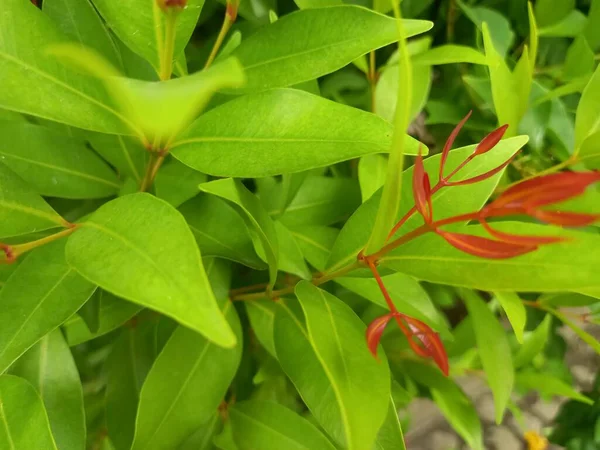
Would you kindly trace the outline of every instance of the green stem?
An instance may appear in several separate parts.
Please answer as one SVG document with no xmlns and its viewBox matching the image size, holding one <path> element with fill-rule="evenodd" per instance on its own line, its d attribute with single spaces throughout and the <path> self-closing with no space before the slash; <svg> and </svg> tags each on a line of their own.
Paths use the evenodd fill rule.
<svg viewBox="0 0 600 450">
<path fill-rule="evenodd" d="M 48 236 L 40 239 L 22 244 L 7 246 L 10 251 L 12 260 L 17 259 L 21 255 L 27 252 L 46 244 L 57 240 L 61 238 L 69 235 L 75 231 L 79 227 L 73 223 L 70 227 L 57 233 Z"/>
<path fill-rule="evenodd" d="M 237 14 L 237 9 L 234 10 L 229 3 L 228 3 L 223 23 L 219 33 L 211 51 L 210 55 L 205 64 L 204 69 L 205 71 L 213 63 L 217 55 L 220 48 L 223 43 L 228 32 L 235 21 Z"/>
<path fill-rule="evenodd" d="M 165 44 L 162 50 L 161 65 L 161 70 L 159 75 L 160 79 L 164 81 L 170 79 L 172 74 L 174 52 L 176 31 L 176 25 L 178 12 L 174 11 L 170 11 L 166 16 L 165 37 Z"/>
</svg>

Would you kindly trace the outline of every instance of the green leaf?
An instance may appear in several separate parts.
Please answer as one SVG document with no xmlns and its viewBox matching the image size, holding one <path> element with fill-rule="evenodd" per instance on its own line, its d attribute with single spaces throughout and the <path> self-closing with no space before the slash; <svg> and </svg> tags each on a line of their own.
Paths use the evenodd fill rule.
<svg viewBox="0 0 600 450">
<path fill-rule="evenodd" d="M 516 382 L 517 386 L 525 390 L 529 391 L 533 390 L 543 395 L 555 396 L 554 395 L 570 398 L 581 402 L 590 405 L 594 404 L 594 400 L 578 392 L 570 385 L 558 378 L 556 378 L 549 374 L 530 371 L 517 373 Z"/>
<path fill-rule="evenodd" d="M 220 257 L 235 261 L 253 268 L 264 269 L 265 265 L 255 252 L 250 235 L 242 217 L 225 201 L 220 198 L 210 195 L 200 195 L 188 201 L 179 207 L 179 211 L 182 213 L 194 235 L 203 255 Z"/>
<path fill-rule="evenodd" d="M 231 203 L 241 215 L 246 223 L 249 230 L 257 235 L 257 239 L 260 243 L 265 254 L 269 267 L 269 273 L 270 283 L 274 284 L 276 279 L 278 266 L 279 256 L 277 234 L 274 223 L 256 196 L 245 187 L 240 180 L 235 180 L 230 178 L 210 182 L 200 185 L 200 190 L 214 195 L 224 199 Z"/>
<path fill-rule="evenodd" d="M 581 98 L 577 107 L 575 127 L 575 155 L 580 150 L 586 139 L 597 132 L 600 128 L 600 68 L 597 68 L 583 91 Z"/>
<path fill-rule="evenodd" d="M 92 0 L 95 6 L 114 32 L 130 49 L 147 60 L 158 72 L 159 64 L 159 50 L 163 44 L 157 44 L 158 39 L 164 40 L 163 35 L 165 27 L 165 15 L 154 1 L 135 0 L 124 3 L 110 0 Z M 173 57 L 176 60 L 188 42 L 195 27 L 205 0 L 188 0 L 187 5 L 178 15 L 176 25 L 175 43 Z"/>
<path fill-rule="evenodd" d="M 0 15 L 0 72 L 6 84 L 0 93 L 0 107 L 33 115 L 82 128 L 109 133 L 128 133 L 126 121 L 118 112 L 114 110 L 102 85 L 96 80 L 65 69 L 62 64 L 47 55 L 47 47 L 64 42 L 68 39 L 52 22 L 50 18 L 29 2 L 18 0 L 6 0 L 3 5 L 4 14 Z"/>
<path fill-rule="evenodd" d="M 64 227 L 68 224 L 22 179 L 0 162 L 0 237 L 7 237 L 21 235 L 44 230 L 60 226 Z"/>
<path fill-rule="evenodd" d="M 50 17 L 56 24 L 60 30 L 72 40 L 77 41 L 82 45 L 92 48 L 108 60 L 114 65 L 118 67 L 122 66 L 121 54 L 110 33 L 93 6 L 91 0 L 46 0 L 42 5 L 42 11 Z"/>
<path fill-rule="evenodd" d="M 371 153 L 380 153 L 389 151 L 391 128 L 389 124 L 375 115 L 333 102 L 297 89 L 278 89 L 258 94 L 240 97 L 211 110 L 196 120 L 172 146 L 172 154 L 185 164 L 197 170 L 211 175 L 229 177 L 262 177 L 284 173 L 297 172 L 329 165 Z M 406 135 L 407 154 L 417 154 L 418 142 Z M 244 157 L 244 164 L 239 163 L 242 153 Z M 290 103 L 294 105 L 293 111 L 289 107 Z"/>
<path fill-rule="evenodd" d="M 142 385 L 155 360 L 157 351 L 154 341 L 155 324 L 146 322 L 134 327 L 124 327 L 121 333 L 114 342 L 105 364 L 106 376 L 106 390 L 104 399 L 106 411 L 106 423 L 108 435 L 116 450 L 129 450 L 134 439 L 135 422 Z"/>
<path fill-rule="evenodd" d="M 101 300 L 104 295 L 108 295 L 103 289 L 97 289 L 90 298 L 77 312 L 77 313 L 84 321 L 91 333 L 97 333 L 100 325 L 100 311 L 102 300 Z"/>
<path fill-rule="evenodd" d="M 559 311 L 552 309 L 547 310 L 560 320 L 566 325 L 586 343 L 597 353 L 600 354 L 600 342 L 593 336 L 584 330 L 577 324 L 571 320 L 565 315 Z"/>
<path fill-rule="evenodd" d="M 166 201 L 176 207 L 191 199 L 199 193 L 198 185 L 207 181 L 207 176 L 204 174 L 191 169 L 175 159 L 170 159 L 160 169 L 157 174 L 154 183 L 154 188 L 157 197 Z"/>
<path fill-rule="evenodd" d="M 149 155 L 149 153 L 138 139 L 128 136 L 113 135 L 98 133 L 88 132 L 85 136 L 95 151 L 100 154 L 103 158 L 118 170 L 121 175 L 126 175 L 133 178 L 138 185 L 141 182 L 145 169 Z"/>
<path fill-rule="evenodd" d="M 463 297 L 469 313 L 473 318 L 472 322 L 479 354 L 489 385 L 494 397 L 495 419 L 497 424 L 501 423 L 512 392 L 514 380 L 514 370 L 510 348 L 505 331 L 501 325 L 480 297 L 475 292 L 464 290 Z"/>
<path fill-rule="evenodd" d="M 541 26 L 547 26 L 558 22 L 571 12 L 572 12 L 575 7 L 575 0 L 538 0 L 535 4 L 535 15 Z"/>
<path fill-rule="evenodd" d="M 4 374 L 0 379 L 0 421 L 4 424 L 0 429 L 0 447 L 13 450 L 57 450 L 57 446 L 51 433 L 47 415 L 41 399 L 32 386 L 24 379 Z"/>
<path fill-rule="evenodd" d="M 586 16 L 578 10 L 573 10 L 565 16 L 559 21 L 549 26 L 544 26 L 539 29 L 539 35 L 545 37 L 577 37 L 584 31 L 586 24 Z"/>
<path fill-rule="evenodd" d="M 4 372 L 16 359 L 45 335 L 56 328 L 77 311 L 93 293 L 95 286 L 85 280 L 68 266 L 64 258 L 65 239 L 45 245 L 29 254 L 10 277 L 0 291 L 0 303 L 2 307 L 3 324 L 0 328 L 0 373 Z"/>
<path fill-rule="evenodd" d="M 584 34 L 589 44 L 593 51 L 596 51 L 600 45 L 600 3 L 596 0 L 592 0 L 589 12 L 588 13 L 586 26 L 584 30 Z"/>
<path fill-rule="evenodd" d="M 126 301 L 98 288 L 96 295 L 101 298 L 98 316 L 98 329 L 92 333 L 83 318 L 78 314 L 73 315 L 63 324 L 63 328 L 67 341 L 70 346 L 78 345 L 108 333 L 112 331 L 130 319 L 142 309 L 139 305 Z"/>
<path fill-rule="evenodd" d="M 418 383 L 429 387 L 433 399 L 442 413 L 451 425 L 462 438 L 466 441 L 470 448 L 477 450 L 483 450 L 481 423 L 478 414 L 470 400 L 457 384 L 450 379 L 443 376 L 438 369 L 433 367 L 411 361 L 412 362 L 397 368 L 407 374 Z"/>
<path fill-rule="evenodd" d="M 395 305 L 400 312 L 423 321 L 429 325 L 435 330 L 444 334 L 449 335 L 446 323 L 444 319 L 432 302 L 428 294 L 415 279 L 403 274 L 397 273 L 382 277 L 385 285 Z M 375 279 L 373 278 L 357 278 L 343 277 L 334 279 L 334 281 L 349 290 L 358 294 L 372 302 L 387 309 L 389 309 Z"/>
<path fill-rule="evenodd" d="M 300 228 L 312 225 L 330 225 L 338 222 L 348 217 L 360 204 L 359 191 L 356 181 L 348 178 L 316 176 L 308 175 L 296 194 L 278 220 L 288 227 Z M 268 213 L 272 216 L 277 216 L 281 209 L 270 209 Z"/>
<path fill-rule="evenodd" d="M 484 30 L 487 24 L 491 37 L 491 41 L 493 41 L 493 45 L 500 55 L 504 56 L 512 45 L 515 36 L 508 19 L 496 10 L 485 7 L 474 7 L 468 6 L 461 1 L 457 2 L 468 18 L 476 25 L 479 30 L 485 33 Z"/>
<path fill-rule="evenodd" d="M 235 404 L 229 411 L 234 439 L 240 450 L 251 450 L 255 449 L 268 450 L 334 450 L 335 448 L 319 430 L 307 420 L 285 407 L 276 403 L 270 402 L 253 400 Z"/>
<path fill-rule="evenodd" d="M 397 407 L 395 406 L 393 398 L 390 398 L 387 415 L 383 424 L 378 433 L 375 444 L 373 448 L 375 450 L 406 450 L 402 428 L 399 420 Z"/>
<path fill-rule="evenodd" d="M 576 307 L 589 306 L 600 301 L 600 299 L 594 296 L 589 296 L 594 294 L 590 291 L 589 295 L 583 295 L 587 294 L 586 290 L 581 290 L 582 293 L 576 293 L 572 292 L 564 293 L 553 293 L 540 296 L 538 301 L 542 306 L 559 307 L 561 306 L 566 307 Z"/>
<path fill-rule="evenodd" d="M 293 0 L 300 9 L 316 8 L 320 8 L 330 6 L 337 6 L 343 4 L 342 0 Z"/>
<path fill-rule="evenodd" d="M 210 418 L 221 402 L 237 370 L 241 355 L 241 332 L 238 318 L 232 303 L 226 300 L 223 311 L 240 342 L 235 348 L 227 349 L 217 346 L 203 337 L 184 327 L 177 328 L 158 357 L 147 377 L 141 390 L 134 442 L 131 450 L 146 450 L 176 448 L 197 428 Z M 170 382 L 165 385 L 165 379 Z"/>
<path fill-rule="evenodd" d="M 85 143 L 40 126 L 2 121 L 0 125 L 0 133 L 3 137 L 3 142 L 0 146 L 0 160 L 27 182 L 41 195 L 77 199 L 109 197 L 116 194 L 121 187 L 116 175 L 110 167 L 92 151 L 85 147 Z"/>
<path fill-rule="evenodd" d="M 204 270 L 198 248 L 183 216 L 167 203 L 143 192 L 118 198 L 100 207 L 68 240 L 66 251 L 69 264 L 85 277 L 111 293 L 160 312 L 195 330 L 220 345 L 227 347 L 235 345 L 236 339 L 218 308 Z M 168 239 L 164 239 L 164 233 L 168 233 Z"/>
<path fill-rule="evenodd" d="M 306 319 L 306 332 L 296 319 L 289 316 L 290 312 L 286 309 L 280 314 L 288 314 L 287 324 L 291 320 L 295 321 L 295 332 L 304 338 L 299 342 L 291 343 L 281 337 L 283 323 L 278 323 L 280 311 L 276 317 L 275 332 L 275 343 L 278 357 L 282 366 L 321 425 L 340 443 L 349 449 L 366 449 L 373 445 L 378 431 L 386 416 L 390 390 L 389 370 L 384 358 L 380 363 L 370 354 L 364 340 L 365 326 L 349 307 L 332 295 L 315 287 L 307 282 L 300 282 L 295 289 Z M 336 410 L 335 416 L 330 415 Z"/>
<path fill-rule="evenodd" d="M 524 235 L 538 235 L 563 236 L 571 239 L 567 242 L 543 246 L 534 252 L 514 258 L 499 260 L 484 259 L 461 252 L 443 241 L 440 236 L 429 234 L 407 243 L 382 258 L 381 265 L 413 276 L 419 279 L 437 283 L 490 291 L 544 292 L 576 290 L 593 287 L 600 285 L 595 268 L 600 264 L 600 255 L 590 249 L 600 248 L 600 237 L 587 233 L 563 230 L 555 227 L 515 222 L 493 223 L 495 229 L 505 232 Z M 482 236 L 488 236 L 480 225 L 462 227 L 461 232 Z"/>
<path fill-rule="evenodd" d="M 361 193 L 363 202 L 367 201 L 370 197 L 382 187 L 385 182 L 385 179 L 387 167 L 387 160 L 384 156 L 377 154 L 372 155 L 367 155 L 360 158 L 358 166 L 358 176 L 360 184 Z"/>
<path fill-rule="evenodd" d="M 523 367 L 530 363 L 537 355 L 542 353 L 545 347 L 549 337 L 549 334 L 552 321 L 552 316 L 548 313 L 544 318 L 544 319 L 533 332 L 527 334 L 514 359 L 514 365 L 516 369 Z"/>
<path fill-rule="evenodd" d="M 346 223 L 339 235 L 333 248 L 327 266 L 329 271 L 334 271 L 354 261 L 357 255 L 365 247 L 381 194 L 375 194 L 360 207 Z M 501 173 L 485 181 L 472 185 L 456 187 L 447 187 L 437 192 L 432 199 L 435 220 L 478 210 L 483 206 L 494 190 L 501 175 Z M 486 172 L 498 166 L 507 160 L 527 142 L 527 137 L 520 136 L 510 139 L 502 140 L 495 148 L 483 156 L 477 157 L 456 175 L 456 180 L 466 179 Z M 412 193 L 412 168 L 405 169 L 403 176 L 403 184 L 398 221 L 414 204 Z M 446 163 L 446 173 L 449 173 L 474 151 L 475 146 L 468 146 L 451 151 Z M 433 181 L 437 179 L 440 158 L 440 154 L 427 158 L 424 162 L 425 170 Z M 418 214 L 414 214 L 400 229 L 397 236 L 413 230 L 422 224 L 422 220 Z"/>
<path fill-rule="evenodd" d="M 415 55 L 412 59 L 413 65 L 436 65 L 460 63 L 467 63 L 483 65 L 487 65 L 488 62 L 484 54 L 470 47 L 452 44 L 446 44 L 428 50 L 422 53 Z"/>
<path fill-rule="evenodd" d="M 216 434 L 221 424 L 221 417 L 218 413 L 214 413 L 212 417 L 199 428 L 177 449 L 180 450 L 214 450 L 213 442 L 213 438 Z"/>
<path fill-rule="evenodd" d="M 582 35 L 577 37 L 568 49 L 563 70 L 565 80 L 579 79 L 582 77 L 592 74 L 594 72 L 595 62 L 595 56 L 586 39 Z"/>
<path fill-rule="evenodd" d="M 499 302 L 507 316 L 510 322 L 518 342 L 522 344 L 523 342 L 523 335 L 527 318 L 526 310 L 522 300 L 517 293 L 508 291 L 503 292 L 495 292 L 494 296 Z"/>
<path fill-rule="evenodd" d="M 63 449 L 84 450 L 86 446 L 86 430 L 83 401 L 83 393 L 78 371 L 69 348 L 64 339 L 61 332 L 57 329 L 44 336 L 41 340 L 18 360 L 11 368 L 11 373 L 29 381 L 41 397 L 47 413 L 50 427 L 58 448 Z"/>
<path fill-rule="evenodd" d="M 302 253 L 292 233 L 280 221 L 275 221 L 274 223 L 277 236 L 277 240 L 279 247 L 279 265 L 278 269 L 281 271 L 296 275 L 303 279 L 311 279 L 312 276 L 310 271 L 307 266 Z"/>
<path fill-rule="evenodd" d="M 274 302 L 269 300 L 255 300 L 257 301 L 245 302 L 246 309 L 252 329 L 261 345 L 273 356 L 276 357 L 276 352 L 273 333 L 274 333 L 274 322 L 276 310 L 276 306 Z"/>
<path fill-rule="evenodd" d="M 377 13 L 364 8 L 346 5 L 326 8 L 308 9 L 285 15 L 274 23 L 263 27 L 246 39 L 241 44 L 231 55 L 238 57 L 247 72 L 248 82 L 240 91 L 249 92 L 289 86 L 313 79 L 338 70 L 368 52 L 397 41 L 398 37 L 395 19 Z M 432 22 L 416 20 L 404 20 L 403 24 L 408 38 L 427 31 L 432 27 Z"/>
<path fill-rule="evenodd" d="M 331 227 L 313 226 L 302 226 L 297 229 L 291 230 L 302 251 L 306 260 L 315 268 L 320 271 L 324 271 L 329 257 L 330 251 L 337 237 L 339 230 Z"/>
</svg>

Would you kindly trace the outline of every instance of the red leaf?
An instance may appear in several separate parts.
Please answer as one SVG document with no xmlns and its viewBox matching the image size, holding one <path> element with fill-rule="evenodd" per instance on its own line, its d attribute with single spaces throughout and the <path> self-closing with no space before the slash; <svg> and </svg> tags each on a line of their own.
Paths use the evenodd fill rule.
<svg viewBox="0 0 600 450">
<path fill-rule="evenodd" d="M 377 358 L 377 349 L 379 342 L 386 327 L 389 321 L 396 313 L 389 313 L 389 314 L 379 317 L 372 321 L 367 328 L 366 333 L 366 337 L 368 348 L 375 358 Z"/>
<path fill-rule="evenodd" d="M 555 225 L 562 226 L 573 227 L 590 225 L 600 219 L 600 215 L 558 211 L 535 210 L 529 213 L 534 217 L 544 222 Z"/>
<path fill-rule="evenodd" d="M 489 151 L 496 146 L 503 136 L 505 132 L 509 125 L 506 124 L 493 131 L 483 138 L 481 142 L 477 146 L 472 156 L 477 156 L 485 153 Z"/>
<path fill-rule="evenodd" d="M 436 364 L 445 375 L 448 376 L 449 368 L 448 358 L 446 352 L 439 335 L 426 324 L 424 322 L 402 314 L 402 318 L 408 326 L 409 330 L 402 326 L 400 327 L 406 336 L 413 351 L 418 355 L 425 358 L 432 358 Z M 414 338 L 417 338 L 419 342 L 415 342 Z"/>
<path fill-rule="evenodd" d="M 495 209 L 505 207 L 524 207 L 543 206 L 562 201 L 574 197 L 583 193 L 590 184 L 600 181 L 600 172 L 594 171 L 586 172 L 562 172 L 539 177 L 524 181 L 508 189 L 499 196 L 490 206 Z"/>
<path fill-rule="evenodd" d="M 514 157 L 514 155 L 509 159 L 499 166 L 489 171 L 484 173 L 464 180 L 453 182 L 448 181 L 445 186 L 458 186 L 472 184 L 480 182 L 493 176 L 503 170 L 507 166 L 508 166 Z"/>
<path fill-rule="evenodd" d="M 447 158 L 454 142 L 458 134 L 466 122 L 470 117 L 472 113 L 472 109 L 456 126 L 451 133 L 448 138 L 444 146 L 440 161 L 439 177 L 440 181 L 443 177 L 444 168 L 446 163 Z"/>
<path fill-rule="evenodd" d="M 457 249 L 466 253 L 476 256 L 489 259 L 505 259 L 514 257 L 534 251 L 538 248 L 533 245 L 523 245 L 493 240 L 486 238 L 458 233 L 454 233 L 437 230 L 435 231 L 440 235 L 451 245 Z"/>
<path fill-rule="evenodd" d="M 529 246 L 535 246 L 560 242 L 568 240 L 566 238 L 554 236 L 532 236 L 516 235 L 495 230 L 483 219 L 479 221 L 490 235 L 497 239 L 507 243 Z"/>
<path fill-rule="evenodd" d="M 428 175 L 424 169 L 423 160 L 420 146 L 419 148 L 419 153 L 416 159 L 413 172 L 413 195 L 415 203 L 415 206 L 418 211 L 423 217 L 426 223 L 432 223 L 431 193 L 431 189 Z"/>
</svg>

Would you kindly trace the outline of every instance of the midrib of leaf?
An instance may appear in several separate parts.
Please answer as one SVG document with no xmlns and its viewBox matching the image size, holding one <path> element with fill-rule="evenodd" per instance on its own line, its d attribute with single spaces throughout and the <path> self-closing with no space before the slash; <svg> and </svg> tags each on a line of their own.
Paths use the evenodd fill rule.
<svg viewBox="0 0 600 450">
<path fill-rule="evenodd" d="M 43 304 L 49 297 L 72 271 L 69 267 L 67 270 L 60 278 L 48 291 L 29 314 L 18 329 L 13 335 L 9 342 L 5 345 L 4 349 L 0 353 L 0 361 L 1 361 L 6 352 L 31 318 L 39 309 Z"/>
<path fill-rule="evenodd" d="M 362 144 L 370 144 L 382 146 L 382 153 L 386 153 L 385 152 L 380 141 L 364 140 L 358 140 L 354 139 L 350 140 L 344 139 L 331 139 L 309 138 L 268 138 L 246 137 L 223 137 L 217 136 L 211 137 L 206 136 L 202 137 L 181 140 L 174 143 L 171 147 L 171 150 L 179 146 L 192 143 L 205 142 L 227 142 L 238 143 L 277 142 L 306 143 L 319 143 Z"/>
<path fill-rule="evenodd" d="M 207 238 L 216 243 L 229 250 L 233 253 L 237 255 L 238 257 L 242 258 L 241 254 L 239 253 L 237 249 L 234 248 L 206 233 L 196 227 L 193 226 L 188 223 L 189 228 L 194 232 L 199 234 Z"/>
<path fill-rule="evenodd" d="M 291 231 L 292 235 L 310 244 L 315 247 L 328 253 L 330 253 L 330 250 L 323 246 L 319 243 L 302 234 L 298 232 Z"/>
<path fill-rule="evenodd" d="M 324 201 L 316 202 L 300 204 L 295 206 L 291 205 L 285 209 L 281 209 L 272 210 L 267 213 L 272 216 L 277 214 L 286 213 L 292 211 L 298 211 L 315 207 L 319 206 L 323 206 L 337 203 L 333 200 L 328 200 Z"/>
<path fill-rule="evenodd" d="M 200 447 L 198 448 L 202 449 L 206 447 L 206 446 L 211 440 L 213 436 L 209 433 L 207 433 L 203 436 Z M 213 428 L 215 422 L 218 420 L 219 416 L 215 414 L 214 413 L 209 423 L 209 428 Z"/>
<path fill-rule="evenodd" d="M 351 432 L 345 404 L 341 395 L 340 389 L 335 382 L 334 378 L 329 368 L 314 344 L 314 342 L 311 337 L 304 329 L 293 313 L 283 304 L 282 305 L 309 342 L 330 383 L 331 390 L 332 389 L 337 400 L 344 430 L 344 434 L 346 438 L 346 443 L 349 449 L 353 449 Z"/>
<path fill-rule="evenodd" d="M 332 267 L 327 271 L 334 271 L 342 267 L 351 261 L 362 249 L 365 245 L 361 245 L 361 246 L 352 252 L 348 256 Z M 443 197 L 444 198 L 446 193 L 451 191 L 451 189 L 441 189 L 437 194 L 432 197 L 432 203 L 435 210 L 436 202 L 440 202 Z M 478 171 L 480 164 L 478 166 L 467 172 L 465 168 L 459 171 L 457 175 L 460 175 L 464 170 L 465 172 L 464 179 L 468 178 Z M 412 219 L 408 219 L 405 225 L 410 223 Z"/>
<path fill-rule="evenodd" d="M 65 83 L 59 80 L 53 76 L 37 68 L 22 61 L 15 57 L 4 52 L 0 51 L 0 57 L 12 62 L 23 67 L 28 70 L 37 74 L 43 78 L 45 78 L 52 83 L 65 89 L 79 96 L 85 100 L 107 111 L 115 116 L 131 129 L 136 131 L 137 135 L 142 135 L 142 134 L 138 127 L 122 115 L 109 106 L 95 99 Z"/>
<path fill-rule="evenodd" d="M 12 154 L 6 153 L 0 151 L 0 154 L 15 159 L 27 162 L 28 163 L 55 170 L 59 172 L 63 172 L 67 174 L 86 179 L 98 182 L 118 189 L 121 186 L 108 180 L 85 173 L 55 165 L 52 164 L 26 158 Z"/>
<path fill-rule="evenodd" d="M 134 176 L 138 182 L 141 181 L 141 177 L 137 169 L 134 164 L 130 154 L 121 135 L 118 135 L 117 138 L 120 146 L 122 150 L 128 165 L 132 171 L 132 172 Z"/>
<path fill-rule="evenodd" d="M 38 376 L 38 380 L 39 394 L 42 399 L 44 398 L 44 392 L 45 388 L 44 381 L 45 377 L 47 360 L 49 339 L 48 335 L 45 335 L 40 342 L 39 365 Z"/>
<path fill-rule="evenodd" d="M 263 429 L 269 431 L 274 434 L 282 437 L 287 441 L 296 446 L 300 449 L 312 450 L 314 449 L 309 449 L 299 442 L 292 438 L 271 427 L 268 426 L 262 422 L 246 414 L 238 409 L 234 409 L 232 412 L 235 414 L 238 414 L 245 417 L 248 421 L 252 422 L 258 426 L 258 427 Z M 286 449 L 290 450 L 290 447 L 283 447 Z"/>
<path fill-rule="evenodd" d="M 12 450 L 16 450 L 16 448 L 10 430 L 9 424 L 8 424 L 4 410 L 4 406 L 1 397 L 0 400 L 0 416 L 2 420 L 7 436 L 10 445 L 10 449 Z"/>
<path fill-rule="evenodd" d="M 34 208 L 23 205 L 18 203 L 6 201 L 0 199 L 0 207 L 4 207 L 4 208 L 22 212 L 31 215 L 48 220 L 49 221 L 58 225 L 63 226 L 64 224 L 62 218 L 58 214 L 54 215 Z"/>
<path fill-rule="evenodd" d="M 196 372 L 199 365 L 202 361 L 211 344 L 205 337 L 204 347 L 189 373 L 177 393 L 158 425 L 154 430 L 152 434 L 145 442 L 152 442 L 154 438 L 165 422 L 189 383 L 193 375 Z M 228 312 L 231 305 L 231 301 L 228 301 L 224 306 L 222 311 L 224 316 L 227 317 Z M 135 444 L 135 437 L 134 442 Z"/>
</svg>

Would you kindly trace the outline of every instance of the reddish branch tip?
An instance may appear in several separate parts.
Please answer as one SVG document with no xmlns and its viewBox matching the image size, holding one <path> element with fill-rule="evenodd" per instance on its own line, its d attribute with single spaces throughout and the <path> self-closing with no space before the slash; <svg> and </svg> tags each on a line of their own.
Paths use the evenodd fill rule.
<svg viewBox="0 0 600 450">
<path fill-rule="evenodd" d="M 470 117 L 472 113 L 472 109 L 456 126 L 451 133 L 448 138 L 444 146 L 441 157 L 440 164 L 439 175 L 439 179 L 442 180 L 443 176 L 444 169 L 447 158 L 455 140 L 460 131 L 466 122 Z"/>
<path fill-rule="evenodd" d="M 229 19 L 231 22 L 235 22 L 238 12 L 239 1 L 229 2 L 228 0 L 226 7 L 226 15 Z"/>
<path fill-rule="evenodd" d="M 426 223 L 431 223 L 433 219 L 432 203 L 431 198 L 431 188 L 428 174 L 424 171 L 423 159 L 421 150 L 421 146 L 419 146 L 419 151 L 415 163 L 413 173 L 413 195 L 416 208 L 423 217 Z"/>
<path fill-rule="evenodd" d="M 451 245 L 462 252 L 476 256 L 489 259 L 506 259 L 522 255 L 536 250 L 538 246 L 532 245 L 528 245 L 499 241 L 477 236 L 443 231 L 439 229 L 435 231 L 447 241 Z"/>
<path fill-rule="evenodd" d="M 394 313 L 390 313 L 388 314 L 377 318 L 371 322 L 367 328 L 366 333 L 366 339 L 368 347 L 372 355 L 377 359 L 379 359 L 377 355 L 377 348 L 385 328 L 390 320 L 394 315 Z"/>
<path fill-rule="evenodd" d="M 187 5 L 187 0 L 156 0 L 159 7 L 164 11 L 166 11 L 175 9 L 179 10 L 184 9 Z"/>
<path fill-rule="evenodd" d="M 506 131 L 509 125 L 506 124 L 491 132 L 477 145 L 475 150 L 472 156 L 477 156 L 485 153 L 489 151 L 497 145 L 502 138 Z"/>
</svg>

